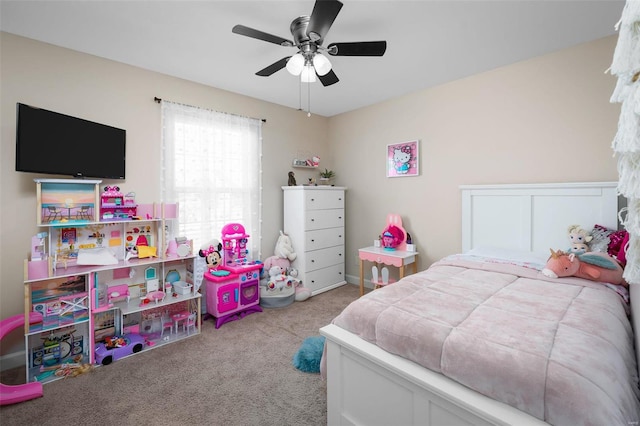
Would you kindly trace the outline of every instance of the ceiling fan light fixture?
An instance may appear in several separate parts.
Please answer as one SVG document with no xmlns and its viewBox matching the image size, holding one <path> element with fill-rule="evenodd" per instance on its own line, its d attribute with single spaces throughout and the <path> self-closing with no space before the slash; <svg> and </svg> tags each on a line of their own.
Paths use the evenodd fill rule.
<svg viewBox="0 0 640 426">
<path fill-rule="evenodd" d="M 287 62 L 286 67 L 288 71 L 293 75 L 300 75 L 305 67 L 305 58 L 301 53 L 297 53 L 290 58 Z"/>
<path fill-rule="evenodd" d="M 306 83 L 312 83 L 316 81 L 316 74 L 314 69 L 312 65 L 308 65 L 303 67 L 303 69 L 300 75 L 301 75 L 301 82 Z"/>
<path fill-rule="evenodd" d="M 332 66 L 328 58 L 320 53 L 316 53 L 313 58 L 313 65 L 318 75 L 323 76 L 327 74 L 331 70 Z"/>
</svg>

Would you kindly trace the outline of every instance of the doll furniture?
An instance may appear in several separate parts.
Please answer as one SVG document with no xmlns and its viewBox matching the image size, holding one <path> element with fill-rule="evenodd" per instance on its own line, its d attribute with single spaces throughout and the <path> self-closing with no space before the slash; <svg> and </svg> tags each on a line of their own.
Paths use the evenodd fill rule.
<svg viewBox="0 0 640 426">
<path fill-rule="evenodd" d="M 162 336 L 163 338 L 164 332 L 167 328 L 169 330 L 169 334 L 172 334 L 172 331 L 174 324 L 172 320 L 169 316 L 167 312 L 166 312 L 162 315 L 161 320 L 161 324 L 162 328 L 161 333 L 161 338 Z"/>
<path fill-rule="evenodd" d="M 121 300 L 125 298 L 129 303 L 130 299 L 130 294 L 129 289 L 127 284 L 120 284 L 122 285 L 117 285 L 109 287 L 107 291 L 108 297 L 108 302 L 111 303 L 114 301 Z"/>
<path fill-rule="evenodd" d="M 60 218 L 61 219 L 62 218 L 62 214 L 61 209 L 55 206 L 47 206 L 47 212 L 46 221 L 48 222 L 52 222 Z"/>
<path fill-rule="evenodd" d="M 91 220 L 93 215 L 91 211 L 92 207 L 88 205 L 84 205 L 79 208 L 79 209 L 77 213 L 77 218 L 80 220 Z"/>
<path fill-rule="evenodd" d="M 195 330 L 197 323 L 196 318 L 197 320 L 197 315 L 195 312 L 191 312 L 188 317 L 183 326 L 184 330 L 187 334 L 188 335 L 190 334 L 190 330 Z"/>
<path fill-rule="evenodd" d="M 176 334 L 178 333 L 178 329 L 181 322 L 182 322 L 183 326 L 183 330 L 187 331 L 186 330 L 185 325 L 190 316 L 190 312 L 188 311 L 182 311 L 172 315 L 172 319 L 174 326 Z"/>
</svg>

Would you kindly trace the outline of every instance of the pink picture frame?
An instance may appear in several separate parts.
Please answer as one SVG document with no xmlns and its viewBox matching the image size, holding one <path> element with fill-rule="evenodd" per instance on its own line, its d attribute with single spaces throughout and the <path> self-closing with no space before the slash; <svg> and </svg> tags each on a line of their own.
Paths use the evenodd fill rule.
<svg viewBox="0 0 640 426">
<path fill-rule="evenodd" d="M 419 140 L 412 140 L 414 141 L 409 141 L 387 145 L 386 157 L 387 161 L 387 177 L 398 177 L 419 176 Z"/>
</svg>

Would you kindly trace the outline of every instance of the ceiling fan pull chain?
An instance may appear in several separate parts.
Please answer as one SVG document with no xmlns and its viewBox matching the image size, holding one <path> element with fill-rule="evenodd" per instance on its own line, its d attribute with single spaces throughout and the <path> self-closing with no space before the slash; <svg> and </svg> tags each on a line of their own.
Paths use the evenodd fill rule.
<svg viewBox="0 0 640 426">
<path fill-rule="evenodd" d="M 308 91 L 308 104 L 307 117 L 309 117 L 311 116 L 310 109 L 310 91 L 311 83 L 307 83 Z"/>
</svg>

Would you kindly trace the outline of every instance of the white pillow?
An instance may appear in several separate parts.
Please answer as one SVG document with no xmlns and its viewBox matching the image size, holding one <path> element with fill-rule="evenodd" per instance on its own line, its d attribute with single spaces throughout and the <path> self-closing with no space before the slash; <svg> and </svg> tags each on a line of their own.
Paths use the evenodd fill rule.
<svg viewBox="0 0 640 426">
<path fill-rule="evenodd" d="M 541 254 L 529 251 L 517 249 L 508 249 L 493 247 L 479 247 L 470 250 L 465 254 L 496 259 L 508 261 L 516 263 L 528 263 L 545 265 L 548 259 L 548 256 L 542 256 Z"/>
<path fill-rule="evenodd" d="M 104 248 L 96 248 L 92 249 L 80 249 L 78 253 L 77 262 L 78 265 L 111 265 L 118 264 L 118 260 L 108 249 Z"/>
</svg>

